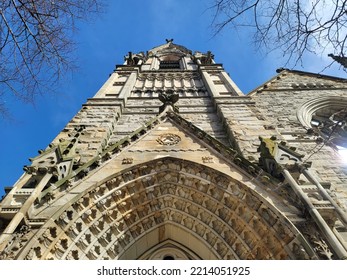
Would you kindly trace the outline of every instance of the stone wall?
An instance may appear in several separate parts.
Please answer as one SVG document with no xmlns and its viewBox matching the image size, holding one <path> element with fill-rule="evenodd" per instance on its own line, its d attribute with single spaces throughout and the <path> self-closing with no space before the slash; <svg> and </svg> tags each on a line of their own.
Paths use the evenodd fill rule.
<svg viewBox="0 0 347 280">
<path fill-rule="evenodd" d="M 307 130 L 299 120 L 297 115 L 298 111 L 304 103 L 322 97 L 346 97 L 347 83 L 340 80 L 323 76 L 303 74 L 295 72 L 282 71 L 279 76 L 256 92 L 251 94 L 252 99 L 255 103 L 257 109 L 272 128 L 271 134 L 276 135 L 279 140 L 284 140 L 288 146 L 296 147 L 298 152 L 306 156 L 302 160 L 312 161 L 312 169 L 321 181 L 331 183 L 331 187 L 330 191 L 332 196 L 337 198 L 342 207 L 347 208 L 347 166 L 338 154 L 335 148 L 327 143 L 318 135 Z M 256 143 L 252 140 L 252 144 Z"/>
</svg>

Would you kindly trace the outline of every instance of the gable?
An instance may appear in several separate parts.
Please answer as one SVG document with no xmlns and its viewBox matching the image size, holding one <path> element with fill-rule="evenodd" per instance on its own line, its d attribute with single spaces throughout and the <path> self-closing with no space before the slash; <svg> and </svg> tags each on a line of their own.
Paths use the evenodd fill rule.
<svg viewBox="0 0 347 280">
<path fill-rule="evenodd" d="M 293 91 L 312 90 L 330 90 L 343 89 L 347 88 L 347 80 L 345 79 L 329 76 L 311 73 L 299 71 L 281 69 L 277 71 L 280 73 L 249 93 L 250 96 L 261 94 L 268 92 L 274 91 L 289 90 Z"/>
</svg>

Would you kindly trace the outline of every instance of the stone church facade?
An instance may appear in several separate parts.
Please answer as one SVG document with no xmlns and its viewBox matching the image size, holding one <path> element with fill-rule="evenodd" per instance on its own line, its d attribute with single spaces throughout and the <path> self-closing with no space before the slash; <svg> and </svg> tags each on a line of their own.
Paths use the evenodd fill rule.
<svg viewBox="0 0 347 280">
<path fill-rule="evenodd" d="M 299 71 L 280 69 L 277 75 L 247 95 L 243 94 L 210 52 L 194 52 L 167 39 L 166 44 L 154 48 L 145 53 L 128 53 L 123 64 L 118 66 L 94 97 L 89 99 L 47 148 L 31 159 L 31 166 L 24 166 L 25 173 L 6 194 L 0 204 L 0 259 L 11 259 L 199 259 L 347 259 L 347 168 L 340 153 L 347 144 L 346 120 L 347 112 L 347 80 Z"/>
</svg>

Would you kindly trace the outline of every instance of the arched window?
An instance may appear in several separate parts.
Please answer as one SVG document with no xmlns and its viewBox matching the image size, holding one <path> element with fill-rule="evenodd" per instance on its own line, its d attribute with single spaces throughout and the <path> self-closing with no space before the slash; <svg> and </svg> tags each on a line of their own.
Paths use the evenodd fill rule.
<svg viewBox="0 0 347 280">
<path fill-rule="evenodd" d="M 302 105 L 297 114 L 299 120 L 306 128 L 310 128 L 318 131 L 323 138 L 338 146 L 347 148 L 347 99 L 343 97 L 336 97 L 324 97 L 311 100 Z"/>
</svg>

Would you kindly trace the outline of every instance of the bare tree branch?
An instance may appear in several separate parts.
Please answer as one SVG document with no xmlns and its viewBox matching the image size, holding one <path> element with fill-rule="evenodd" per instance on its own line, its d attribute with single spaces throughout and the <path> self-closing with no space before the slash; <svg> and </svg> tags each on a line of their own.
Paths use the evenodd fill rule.
<svg viewBox="0 0 347 280">
<path fill-rule="evenodd" d="M 0 0 L 0 117 L 5 110 L 4 106 L 6 97 L 12 95 L 26 102 L 33 102 L 36 95 L 41 94 L 58 82 L 62 75 L 75 67 L 73 60 L 72 53 L 74 46 L 73 34 L 76 27 L 76 22 L 82 20 L 87 20 L 90 15 L 99 13 L 103 5 L 103 0 L 57 0 L 53 1 L 45 0 Z"/>
<path fill-rule="evenodd" d="M 219 33 L 228 26 L 239 28 L 247 26 L 253 29 L 254 41 L 257 47 L 261 46 L 266 48 L 270 51 L 277 49 L 281 49 L 283 54 L 287 59 L 287 63 L 295 65 L 302 62 L 302 58 L 306 53 L 325 54 L 331 52 L 344 57 L 346 56 L 347 24 L 347 0 L 313 0 L 309 1 L 293 0 L 214 0 L 214 4 L 210 8 L 214 10 L 214 16 L 212 24 L 215 28 L 215 34 Z"/>
</svg>

